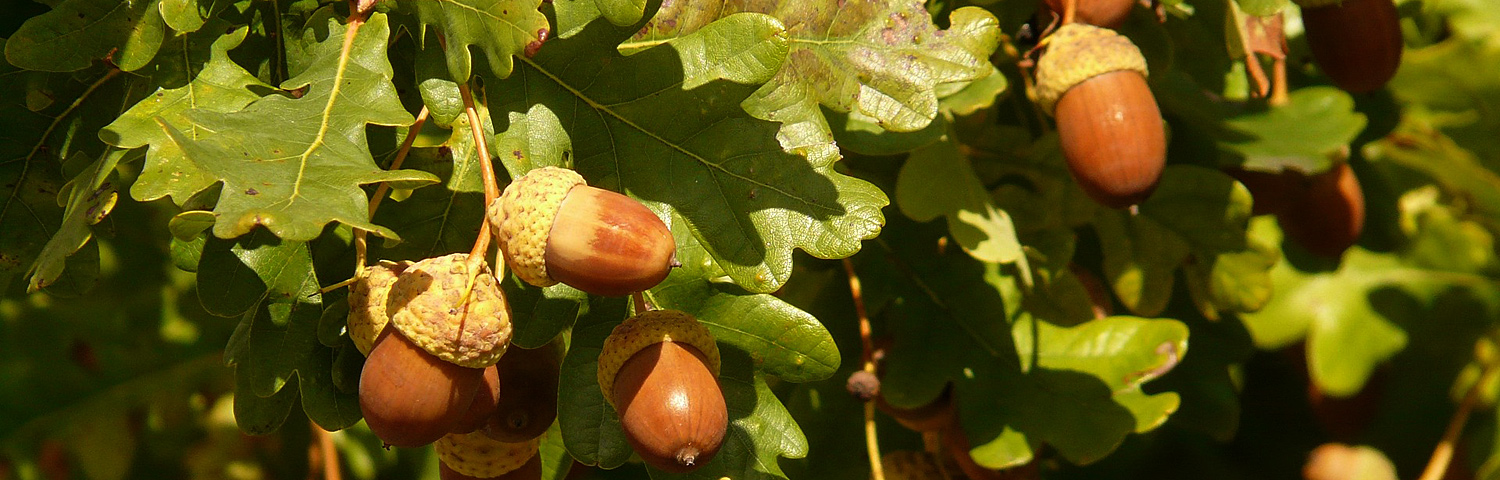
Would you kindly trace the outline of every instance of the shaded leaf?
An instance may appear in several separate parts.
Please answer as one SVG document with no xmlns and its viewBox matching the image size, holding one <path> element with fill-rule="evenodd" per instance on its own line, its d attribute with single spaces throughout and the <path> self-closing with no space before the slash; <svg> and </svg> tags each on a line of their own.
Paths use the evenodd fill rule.
<svg viewBox="0 0 1500 480">
<path fill-rule="evenodd" d="M 578 33 L 592 21 L 601 17 L 618 26 L 634 25 L 643 17 L 647 1 L 643 0 L 553 0 L 552 4 L 556 11 L 558 36 L 562 38 L 570 37 Z"/>
<path fill-rule="evenodd" d="M 1010 218 L 1005 212 L 996 208 L 955 142 L 947 141 L 933 144 L 913 152 L 901 169 L 896 186 L 896 202 L 904 214 L 920 222 L 930 221 L 940 216 L 946 217 L 951 235 L 964 250 L 977 259 L 987 262 L 1008 263 L 1023 260 L 1021 247 Z"/>
<path fill-rule="evenodd" d="M 1348 145 L 1367 123 L 1363 115 L 1354 111 L 1354 101 L 1347 93 L 1332 87 L 1307 87 L 1290 92 L 1288 104 L 1261 112 L 1248 113 L 1226 119 L 1225 124 L 1231 133 L 1220 141 L 1221 147 L 1244 158 L 1244 167 L 1255 170 L 1279 171 L 1284 167 L 1292 167 L 1307 173 L 1321 172 L 1331 166 L 1328 155 Z"/>
<path fill-rule="evenodd" d="M 28 272 L 30 276 L 28 291 L 33 292 L 50 285 L 63 273 L 66 260 L 81 248 L 93 237 L 90 226 L 100 222 L 113 210 L 118 197 L 119 179 L 114 173 L 116 165 L 131 153 L 125 150 L 111 149 L 61 189 L 59 200 L 66 204 L 61 224 L 42 250 Z"/>
<path fill-rule="evenodd" d="M 5 56 L 11 63 L 24 69 L 57 72 L 68 72 L 86 69 L 96 60 L 107 58 L 123 71 L 132 71 L 147 65 L 154 58 L 166 35 L 166 30 L 157 1 L 67 0 L 55 6 L 54 10 L 31 19 L 12 35 L 5 46 Z"/>
</svg>

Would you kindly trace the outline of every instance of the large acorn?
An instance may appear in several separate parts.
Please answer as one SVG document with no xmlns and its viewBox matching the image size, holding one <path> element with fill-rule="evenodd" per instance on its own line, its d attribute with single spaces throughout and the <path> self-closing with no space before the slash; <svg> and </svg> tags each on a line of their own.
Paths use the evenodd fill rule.
<svg viewBox="0 0 1500 480">
<path fill-rule="evenodd" d="M 1097 202 L 1112 208 L 1123 208 L 1141 203 L 1154 191 L 1165 165 L 1166 140 L 1162 118 L 1154 97 L 1146 83 L 1147 65 L 1139 50 L 1125 37 L 1105 28 L 1073 23 L 1058 28 L 1048 39 L 1048 47 L 1037 63 L 1036 84 L 1030 95 L 1043 110 L 1055 116 L 1061 148 L 1071 173 L 1082 189 Z"/>
<path fill-rule="evenodd" d="M 1353 93 L 1366 93 L 1380 89 L 1393 77 L 1399 67 L 1403 44 L 1398 12 L 1392 0 L 1294 0 L 1301 8 L 1306 38 L 1315 62 L 1337 87 Z"/>
<path fill-rule="evenodd" d="M 383 329 L 363 367 L 359 388 L 359 403 L 369 429 L 390 446 L 413 447 L 431 443 L 454 428 L 468 410 L 483 379 L 483 369 L 494 364 L 505 351 L 511 335 L 508 305 L 487 267 L 480 263 L 480 272 L 471 272 L 467 265 L 469 257 L 463 253 L 423 260 L 405 268 L 391 287 L 386 304 L 390 328 Z"/>
<path fill-rule="evenodd" d="M 507 262 L 525 282 L 544 287 L 561 282 L 591 294 L 603 296 L 619 296 L 651 288 L 662 281 L 675 263 L 675 244 L 670 231 L 654 213 L 638 202 L 619 193 L 588 186 L 582 177 L 572 170 L 554 167 L 543 167 L 530 172 L 508 185 L 503 194 L 488 206 L 488 219 L 496 230 L 496 239 Z"/>
<path fill-rule="evenodd" d="M 538 437 L 547 430 L 556 418 L 562 349 L 559 341 L 554 341 L 536 349 L 510 348 L 495 366 L 498 372 L 498 381 L 502 391 L 495 406 L 484 427 L 485 434 L 500 441 L 519 442 Z"/>
<path fill-rule="evenodd" d="M 693 471 L 711 459 L 719 451 L 727 426 L 727 410 L 722 391 L 717 381 L 720 364 L 719 350 L 709 331 L 689 314 L 673 310 L 658 310 L 638 314 L 615 328 L 603 345 L 598 365 L 598 382 L 605 397 L 617 410 L 628 442 L 643 461 L 659 469 L 676 473 Z"/>
</svg>

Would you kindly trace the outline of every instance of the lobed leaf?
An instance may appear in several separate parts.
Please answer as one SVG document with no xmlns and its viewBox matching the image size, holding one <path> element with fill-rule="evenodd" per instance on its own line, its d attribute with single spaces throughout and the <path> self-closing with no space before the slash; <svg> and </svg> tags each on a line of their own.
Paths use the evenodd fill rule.
<svg viewBox="0 0 1500 480">
<path fill-rule="evenodd" d="M 532 56 L 549 36 L 549 23 L 538 9 L 542 0 L 401 0 L 403 8 L 414 13 L 419 22 L 445 37 L 443 47 L 446 52 L 448 70 L 453 80 L 466 81 L 472 76 L 472 61 L 469 47 L 476 47 L 485 54 L 484 58 L 495 76 L 502 78 L 511 75 L 514 55 Z"/>
<path fill-rule="evenodd" d="M 105 0 L 63 0 L 51 11 L 30 19 L 9 38 L 4 51 L 9 62 L 24 69 L 54 72 L 68 72 L 86 69 L 96 60 L 107 59 L 123 71 L 134 71 L 149 64 L 156 55 L 166 35 L 166 27 L 156 0 L 131 1 Z"/>
</svg>

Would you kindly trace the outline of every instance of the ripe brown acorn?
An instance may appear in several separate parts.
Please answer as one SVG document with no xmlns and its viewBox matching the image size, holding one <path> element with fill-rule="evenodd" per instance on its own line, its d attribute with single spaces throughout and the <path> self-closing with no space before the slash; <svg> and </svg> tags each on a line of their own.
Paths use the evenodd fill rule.
<svg viewBox="0 0 1500 480">
<path fill-rule="evenodd" d="M 498 381 L 503 393 L 498 399 L 496 407 L 484 426 L 485 433 L 491 437 L 504 442 L 518 442 L 538 437 L 547 430 L 556 418 L 561 358 L 562 353 L 559 342 L 555 341 L 536 349 L 510 348 L 496 365 L 499 376 Z"/>
<path fill-rule="evenodd" d="M 1357 178 L 1347 163 L 1340 163 L 1326 172 L 1301 179 L 1289 207 L 1278 216 L 1278 222 L 1287 237 L 1313 254 L 1329 258 L 1338 258 L 1348 248 L 1356 243 L 1362 230 L 1365 215 L 1363 194 Z"/>
<path fill-rule="evenodd" d="M 1049 37 L 1047 50 L 1038 61 L 1035 87 L 1030 94 L 1045 111 L 1055 115 L 1060 144 L 1070 172 L 1083 190 L 1098 203 L 1113 208 L 1123 208 L 1141 203 L 1154 191 L 1165 165 L 1166 142 L 1162 118 L 1154 97 L 1145 81 L 1147 72 L 1144 57 L 1128 39 L 1108 29 L 1075 23 L 1062 26 Z"/>
<path fill-rule="evenodd" d="M 1393 77 L 1399 67 L 1403 44 L 1398 12 L 1392 0 L 1295 0 L 1301 7 L 1307 41 L 1314 60 L 1336 86 L 1352 93 L 1366 93 L 1380 89 Z"/>
<path fill-rule="evenodd" d="M 507 262 L 525 282 L 544 287 L 561 282 L 597 296 L 618 296 L 648 289 L 663 281 L 675 263 L 675 242 L 666 226 L 652 211 L 633 199 L 618 193 L 586 185 L 582 177 L 571 170 L 554 167 L 545 167 L 533 170 L 510 184 L 488 208 L 488 217 Z"/>
<path fill-rule="evenodd" d="M 449 433 L 469 433 L 479 429 L 485 427 L 496 410 L 500 402 L 501 386 L 498 364 L 483 368 L 482 381 L 476 390 L 475 396 L 469 407 L 456 425 L 451 429 Z M 509 347 L 506 354 L 519 349 Z"/>
<path fill-rule="evenodd" d="M 432 443 L 454 428 L 468 409 L 482 380 L 483 370 L 453 364 L 428 353 L 391 327 L 382 331 L 363 367 L 359 387 L 359 402 L 367 425 L 386 445 L 401 447 L 416 447 Z"/>
<path fill-rule="evenodd" d="M 710 332 L 684 311 L 658 310 L 638 314 L 616 327 L 601 349 L 598 372 L 601 389 L 618 413 L 628 443 L 647 464 L 669 472 L 682 473 L 693 471 L 712 459 L 722 444 L 728 422 L 726 404 L 718 382 L 719 352 Z"/>
<path fill-rule="evenodd" d="M 1113 29 L 1120 27 L 1128 18 L 1136 0 L 1076 0 L 1074 21 Z M 1065 6 L 1068 0 L 1045 0 L 1045 5 L 1053 12 L 1060 16 L 1065 12 Z"/>
<path fill-rule="evenodd" d="M 1249 170 L 1238 168 L 1224 168 L 1225 173 L 1243 184 L 1251 194 L 1253 199 L 1252 215 L 1279 214 L 1290 208 L 1299 188 L 1300 181 L 1297 174 L 1290 172 L 1266 172 Z"/>
</svg>

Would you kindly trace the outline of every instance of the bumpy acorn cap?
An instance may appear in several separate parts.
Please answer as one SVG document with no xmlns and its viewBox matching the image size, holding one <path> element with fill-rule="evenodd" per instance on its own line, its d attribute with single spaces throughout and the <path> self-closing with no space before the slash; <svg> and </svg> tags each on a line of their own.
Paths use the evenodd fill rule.
<svg viewBox="0 0 1500 480">
<path fill-rule="evenodd" d="M 655 310 L 638 314 L 615 327 L 605 342 L 598 362 L 597 379 L 606 400 L 613 406 L 613 383 L 621 367 L 635 353 L 655 343 L 671 341 L 684 343 L 697 349 L 707 360 L 710 371 L 716 378 L 720 371 L 720 355 L 717 345 L 708 329 L 689 314 L 676 310 Z"/>
<path fill-rule="evenodd" d="M 467 268 L 468 255 L 464 252 L 418 261 L 404 270 L 390 290 L 387 306 L 391 324 L 403 335 L 429 353 L 451 363 L 470 368 L 482 368 L 495 364 L 508 346 L 512 333 L 508 304 L 486 264 L 481 263 L 478 275 L 471 275 Z M 466 304 L 461 301 L 472 276 L 473 286 Z"/>
<path fill-rule="evenodd" d="M 1147 75 L 1146 61 L 1136 46 L 1126 37 L 1118 34 L 1110 29 L 1079 23 L 1065 24 L 1048 37 L 1048 46 L 1038 62 L 1036 70 L 1036 86 L 1029 92 L 1032 99 L 1050 115 L 1054 112 L 1056 102 L 1072 87 L 1093 77 L 1114 71 L 1131 70 Z"/>
<path fill-rule="evenodd" d="M 545 287 L 559 283 L 548 275 L 545 264 L 547 241 L 561 203 L 574 186 L 585 184 L 585 180 L 572 170 L 550 166 L 532 170 L 507 186 L 503 193 L 488 206 L 487 213 L 490 223 L 495 229 L 496 240 L 509 266 L 528 284 Z"/>
<path fill-rule="evenodd" d="M 378 264 L 364 268 L 351 286 L 348 298 L 349 312 L 345 329 L 358 350 L 367 357 L 373 347 L 374 341 L 390 320 L 386 310 L 386 303 L 390 289 L 397 279 L 399 274 L 412 264 L 410 261 L 396 262 L 381 260 Z"/>
<path fill-rule="evenodd" d="M 449 433 L 434 443 L 434 448 L 440 460 L 454 471 L 474 478 L 493 478 L 515 470 L 521 467 L 537 453 L 541 437 L 518 443 L 508 443 L 495 440 L 483 434 L 482 430 L 465 434 Z"/>
</svg>

